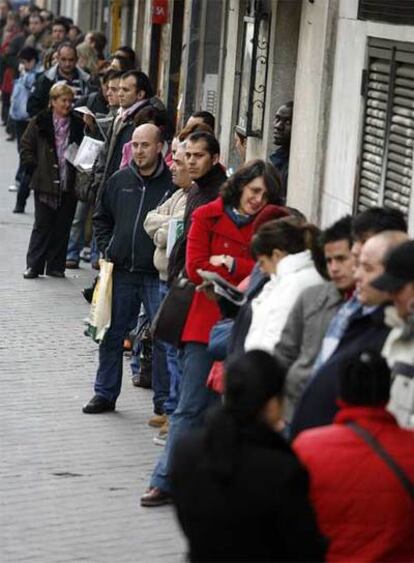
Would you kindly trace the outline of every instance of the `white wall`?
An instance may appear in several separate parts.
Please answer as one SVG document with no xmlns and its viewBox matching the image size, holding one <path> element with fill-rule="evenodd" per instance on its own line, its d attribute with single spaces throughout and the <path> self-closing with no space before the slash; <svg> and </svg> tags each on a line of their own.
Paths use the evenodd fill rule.
<svg viewBox="0 0 414 563">
<path fill-rule="evenodd" d="M 322 208 L 321 222 L 323 227 L 333 222 L 343 214 L 352 212 L 360 141 L 364 100 L 360 94 L 361 84 L 361 74 L 366 62 L 366 48 L 368 37 L 375 37 L 406 42 L 414 42 L 414 26 L 391 25 L 357 20 L 358 0 L 341 0 L 338 27 L 334 68 L 334 74 L 325 166 L 321 198 Z"/>
<path fill-rule="evenodd" d="M 318 222 L 320 214 L 320 196 L 322 165 L 325 154 L 325 143 L 333 64 L 332 60 L 332 48 L 335 38 L 338 5 L 337 0 L 319 0 L 313 3 L 304 0 L 302 7 L 294 101 L 294 112 L 289 170 L 288 193 L 288 204 L 301 210 L 310 220 Z"/>
</svg>

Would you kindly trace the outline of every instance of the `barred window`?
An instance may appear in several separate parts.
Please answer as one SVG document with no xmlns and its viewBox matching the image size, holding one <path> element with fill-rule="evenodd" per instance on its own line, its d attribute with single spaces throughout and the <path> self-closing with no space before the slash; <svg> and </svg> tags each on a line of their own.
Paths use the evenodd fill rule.
<svg viewBox="0 0 414 563">
<path fill-rule="evenodd" d="M 370 38 L 368 45 L 368 66 L 363 75 L 363 92 L 365 99 L 365 105 L 358 188 L 356 200 L 356 210 L 362 210 L 372 206 L 382 205 L 399 209 L 408 217 L 412 198 L 414 129 L 414 44 L 398 43 Z"/>
</svg>

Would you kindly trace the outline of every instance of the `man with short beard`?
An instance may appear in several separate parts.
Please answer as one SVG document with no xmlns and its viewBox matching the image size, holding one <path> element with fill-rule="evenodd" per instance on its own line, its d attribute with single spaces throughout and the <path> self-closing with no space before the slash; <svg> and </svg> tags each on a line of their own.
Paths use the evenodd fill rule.
<svg viewBox="0 0 414 563">
<path fill-rule="evenodd" d="M 97 245 L 101 253 L 114 264 L 111 325 L 99 349 L 99 365 L 95 381 L 95 395 L 83 408 L 83 413 L 96 414 L 115 410 L 116 402 L 121 390 L 123 359 L 123 340 L 130 326 L 138 317 L 142 303 L 151 321 L 160 304 L 158 273 L 153 263 L 154 245 L 146 233 L 143 226 L 147 213 L 156 207 L 167 193 L 172 189 L 171 173 L 164 163 L 161 153 L 163 142 L 160 130 L 154 124 L 145 124 L 135 129 L 132 139 L 133 160 L 129 166 L 112 175 L 106 184 L 93 217 Z M 165 350 L 161 342 L 153 340 L 153 361 L 152 378 L 154 394 L 154 414 L 160 415 L 164 414 L 164 404 L 169 392 L 169 381 L 166 367 Z"/>
<path fill-rule="evenodd" d="M 36 115 L 42 110 L 47 108 L 50 88 L 57 82 L 63 82 L 67 84 L 74 90 L 75 96 L 75 104 L 79 98 L 87 93 L 89 77 L 89 75 L 77 66 L 77 55 L 76 48 L 69 43 L 64 43 L 57 49 L 57 64 L 53 66 L 37 78 L 34 88 L 29 98 L 27 105 L 27 112 L 32 117 Z"/>
<path fill-rule="evenodd" d="M 195 209 L 212 201 L 219 195 L 219 189 L 227 178 L 224 170 L 219 161 L 220 146 L 214 135 L 208 132 L 195 130 L 186 141 L 185 159 L 188 172 L 193 184 L 188 193 L 184 217 L 184 229 L 183 234 L 176 242 L 171 253 L 168 269 L 168 279 L 170 283 L 183 271 L 185 264 L 187 234 L 191 224 L 191 215 Z"/>
</svg>

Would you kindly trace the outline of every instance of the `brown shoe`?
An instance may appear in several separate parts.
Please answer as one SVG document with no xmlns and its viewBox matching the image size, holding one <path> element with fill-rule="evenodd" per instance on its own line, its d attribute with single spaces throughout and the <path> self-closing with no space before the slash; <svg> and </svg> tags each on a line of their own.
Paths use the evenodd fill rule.
<svg viewBox="0 0 414 563">
<path fill-rule="evenodd" d="M 74 260 L 67 260 L 65 265 L 66 269 L 78 269 L 79 267 L 79 262 L 78 262 Z"/>
<path fill-rule="evenodd" d="M 155 415 L 148 420 L 148 425 L 151 427 L 157 428 L 161 428 L 168 420 L 167 415 L 164 414 L 160 415 L 155 414 Z"/>
<path fill-rule="evenodd" d="M 172 503 L 172 499 L 171 495 L 167 493 L 156 487 L 152 488 L 149 488 L 141 498 L 140 501 L 141 506 L 148 507 L 156 507 L 166 505 Z"/>
</svg>

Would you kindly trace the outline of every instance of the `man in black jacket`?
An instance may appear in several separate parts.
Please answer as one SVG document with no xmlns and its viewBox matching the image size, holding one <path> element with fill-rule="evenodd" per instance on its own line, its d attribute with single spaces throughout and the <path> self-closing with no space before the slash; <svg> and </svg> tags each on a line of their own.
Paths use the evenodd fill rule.
<svg viewBox="0 0 414 563">
<path fill-rule="evenodd" d="M 75 103 L 79 98 L 87 93 L 89 80 L 90 76 L 79 67 L 77 65 L 77 52 L 75 47 L 69 43 L 62 43 L 57 51 L 57 64 L 53 66 L 37 78 L 36 82 L 27 104 L 27 112 L 32 117 L 36 115 L 42 110 L 47 108 L 49 100 L 49 92 L 52 86 L 57 82 L 64 82 L 71 86 L 75 93 Z"/>
<path fill-rule="evenodd" d="M 106 258 L 114 263 L 112 309 L 112 323 L 99 349 L 99 365 L 95 382 L 95 395 L 83 408 L 83 412 L 93 414 L 114 410 L 116 401 L 121 389 L 123 354 L 123 340 L 132 322 L 137 319 L 142 302 L 151 320 L 154 316 L 160 304 L 158 273 L 153 263 L 154 244 L 142 227 L 147 213 L 158 206 L 163 197 L 173 189 L 171 175 L 162 158 L 161 153 L 163 144 L 160 131 L 155 125 L 145 124 L 135 129 L 132 139 L 133 160 L 130 166 L 114 174 L 108 181 L 105 186 L 93 218 L 98 248 Z M 154 414 L 163 414 L 163 405 L 168 396 L 169 385 L 164 346 L 159 342 L 153 341 L 153 365 L 152 372 L 154 396 Z"/>
<path fill-rule="evenodd" d="M 100 157 L 100 161 L 97 165 L 96 175 L 99 183 L 98 192 L 98 200 L 103 187 L 107 179 L 119 169 L 122 158 L 122 150 L 125 144 L 130 141 L 135 128 L 135 120 L 138 114 L 142 109 L 150 104 L 150 99 L 153 93 L 151 84 L 146 74 L 140 71 L 128 71 L 121 76 L 118 90 L 118 94 L 120 109 L 115 119 L 105 147 Z"/>
<path fill-rule="evenodd" d="M 219 162 L 220 146 L 213 134 L 205 131 L 194 131 L 186 141 L 186 151 L 185 156 L 189 175 L 193 184 L 188 193 L 184 217 L 184 226 L 183 235 L 176 242 L 170 255 L 168 267 L 168 279 L 169 283 L 181 273 L 185 266 L 186 245 L 187 235 L 191 225 L 191 215 L 195 209 L 210 202 L 218 197 L 220 188 L 227 178 L 224 168 Z"/>
</svg>

